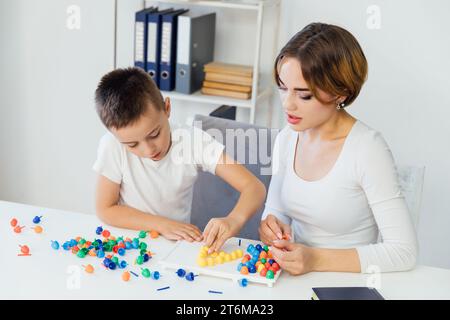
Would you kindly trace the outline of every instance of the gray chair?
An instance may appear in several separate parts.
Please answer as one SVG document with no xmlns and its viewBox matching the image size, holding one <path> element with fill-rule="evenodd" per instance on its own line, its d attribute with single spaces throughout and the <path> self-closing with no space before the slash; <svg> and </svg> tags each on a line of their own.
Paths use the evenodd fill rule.
<svg viewBox="0 0 450 320">
<path fill-rule="evenodd" d="M 404 196 L 414 225 L 417 231 L 418 226 L 421 207 L 423 189 L 424 181 L 425 167 L 419 167 L 406 165 L 402 165 L 398 167 L 398 175 L 400 187 Z"/>
<path fill-rule="evenodd" d="M 226 148 L 226 152 L 245 165 L 245 167 L 261 180 L 268 190 L 271 176 L 270 173 L 272 149 L 278 129 L 270 129 L 262 127 L 220 118 L 196 115 L 194 119 L 194 125 L 213 135 L 216 139 L 224 144 Z M 195 224 L 202 230 L 211 218 L 216 217 L 224 217 L 233 209 L 239 197 L 239 193 L 226 183 L 210 173 L 200 172 L 197 180 L 194 186 L 192 207 L 191 212 L 191 223 Z M 244 227 L 238 236 L 244 238 L 255 239 L 259 239 L 258 229 L 264 205 L 260 209 Z M 237 132 L 237 135 L 231 135 L 230 132 Z M 222 141 L 220 137 L 224 138 Z"/>
</svg>

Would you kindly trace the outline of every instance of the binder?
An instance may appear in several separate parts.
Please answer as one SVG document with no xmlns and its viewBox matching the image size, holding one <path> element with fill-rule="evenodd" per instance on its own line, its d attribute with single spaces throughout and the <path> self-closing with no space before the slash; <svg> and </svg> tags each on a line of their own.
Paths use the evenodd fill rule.
<svg viewBox="0 0 450 320">
<path fill-rule="evenodd" d="M 186 94 L 190 94 L 200 89 L 205 76 L 204 69 L 205 64 L 213 61 L 214 55 L 215 28 L 216 20 L 216 14 L 214 13 L 199 15 L 188 13 L 178 16 L 178 23 L 177 55 L 176 64 L 176 74 L 175 91 Z"/>
<path fill-rule="evenodd" d="M 147 26 L 148 30 L 147 35 L 147 49 L 146 70 L 159 88 L 159 68 L 161 52 L 161 32 L 162 16 L 167 13 L 174 11 L 172 8 L 161 11 L 155 11 L 147 13 Z"/>
<path fill-rule="evenodd" d="M 157 10 L 154 6 L 146 9 L 141 10 L 135 13 L 135 28 L 134 51 L 134 63 L 135 67 L 138 67 L 146 70 L 147 48 L 147 13 Z"/>
<path fill-rule="evenodd" d="M 177 30 L 177 26 L 178 16 L 188 11 L 188 10 L 181 9 L 179 10 L 173 11 L 162 16 L 162 24 L 161 47 L 160 77 L 160 89 L 166 91 L 171 91 L 175 88 L 176 48 Z"/>
</svg>

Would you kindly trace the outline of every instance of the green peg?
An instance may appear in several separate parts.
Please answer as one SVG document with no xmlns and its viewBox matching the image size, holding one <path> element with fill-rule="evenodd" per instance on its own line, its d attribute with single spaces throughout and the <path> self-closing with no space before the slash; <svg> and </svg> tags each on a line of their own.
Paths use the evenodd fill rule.
<svg viewBox="0 0 450 320">
<path fill-rule="evenodd" d="M 138 256 L 136 260 L 136 263 L 139 265 L 143 264 L 144 260 L 145 259 L 141 256 Z"/>
<path fill-rule="evenodd" d="M 146 268 L 142 269 L 141 267 L 142 272 L 142 276 L 143 276 L 147 278 L 149 278 L 151 275 L 151 273 L 149 269 Z"/>
<path fill-rule="evenodd" d="M 142 239 L 146 237 L 147 233 L 146 231 L 140 231 L 139 234 L 139 238 L 141 238 Z"/>
</svg>

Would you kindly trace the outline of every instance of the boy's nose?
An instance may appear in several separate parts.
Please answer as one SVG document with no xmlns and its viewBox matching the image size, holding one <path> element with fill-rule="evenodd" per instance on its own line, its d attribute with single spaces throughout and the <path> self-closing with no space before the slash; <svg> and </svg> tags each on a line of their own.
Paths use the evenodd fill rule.
<svg viewBox="0 0 450 320">
<path fill-rule="evenodd" d="M 150 143 L 145 143 L 143 148 L 142 152 L 145 158 L 146 157 L 150 157 L 154 155 L 156 151 L 156 149 L 154 145 Z"/>
</svg>

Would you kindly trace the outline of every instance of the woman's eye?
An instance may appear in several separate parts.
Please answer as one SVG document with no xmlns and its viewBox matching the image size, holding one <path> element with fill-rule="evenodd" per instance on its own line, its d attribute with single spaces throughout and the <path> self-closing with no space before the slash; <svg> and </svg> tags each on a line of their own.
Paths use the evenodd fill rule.
<svg viewBox="0 0 450 320">
<path fill-rule="evenodd" d="M 299 98 L 303 100 L 310 100 L 312 97 L 312 95 L 305 96 L 299 95 L 298 96 Z"/>
</svg>

